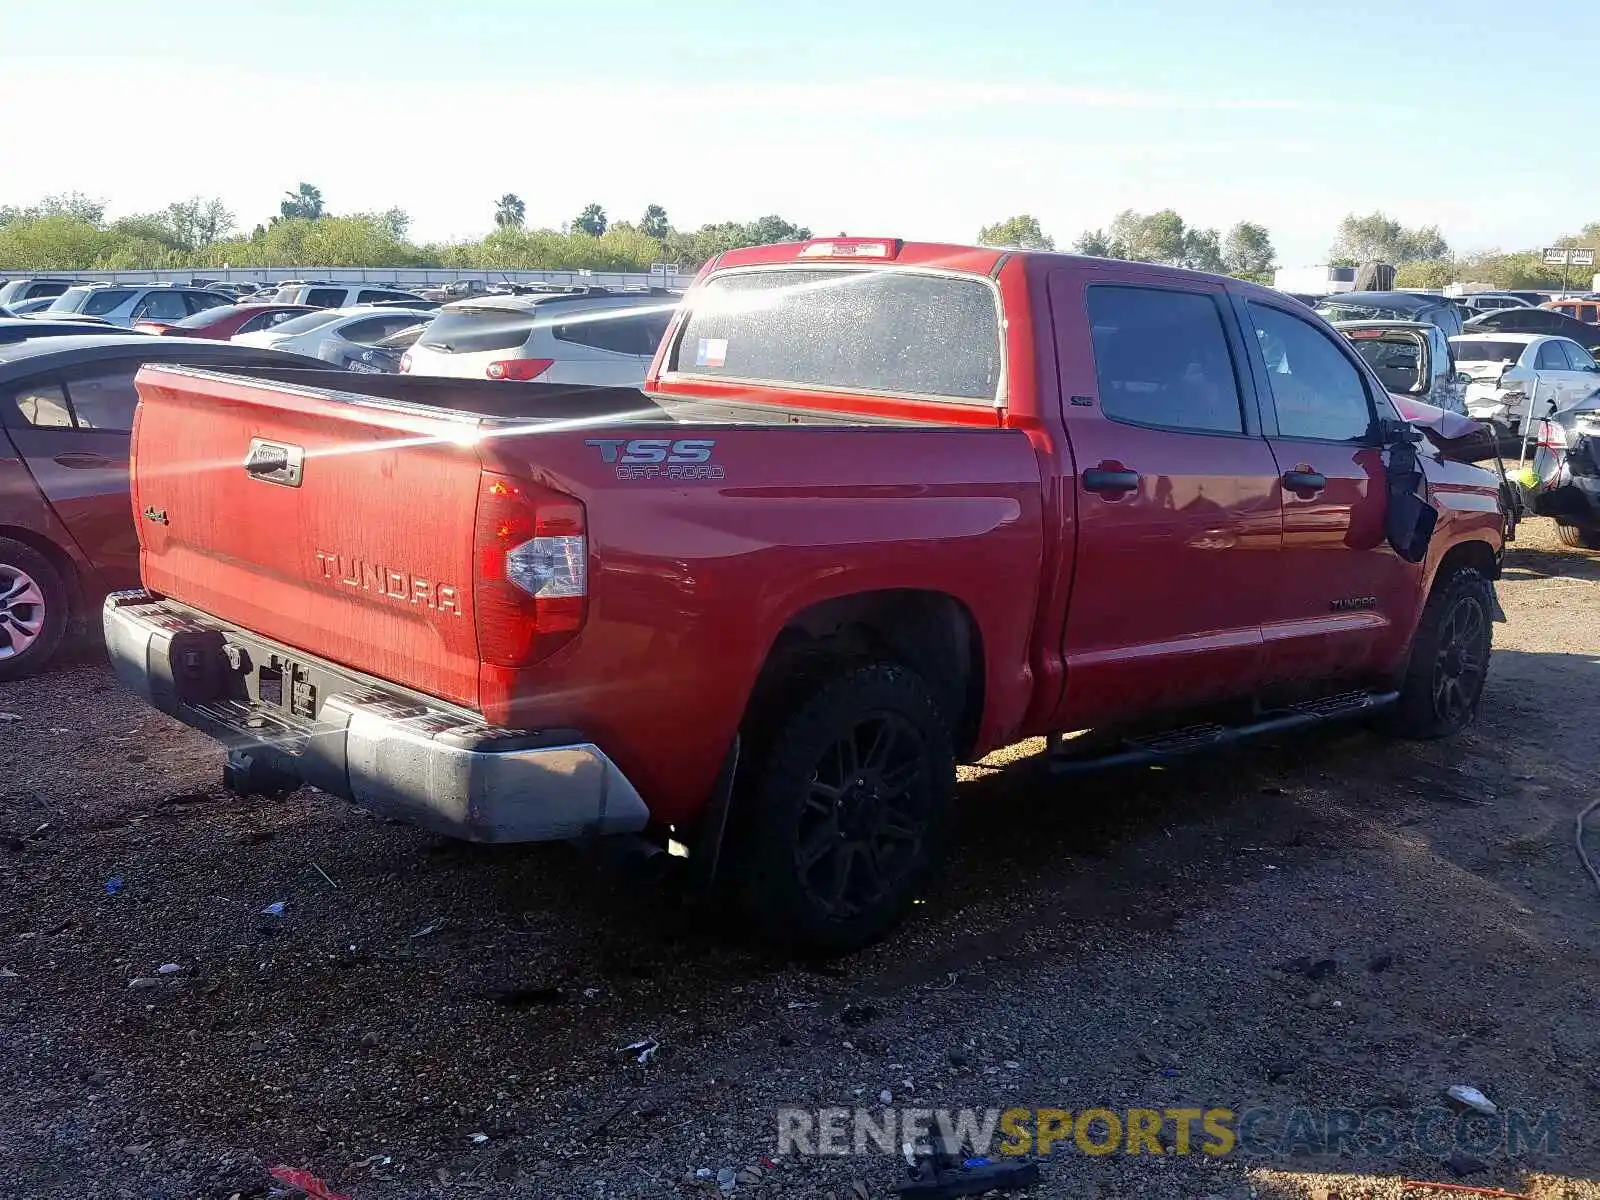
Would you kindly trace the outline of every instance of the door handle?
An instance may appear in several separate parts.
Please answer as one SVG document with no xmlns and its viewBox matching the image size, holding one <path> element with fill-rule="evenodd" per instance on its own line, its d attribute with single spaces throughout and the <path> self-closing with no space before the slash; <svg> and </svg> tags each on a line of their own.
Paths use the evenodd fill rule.
<svg viewBox="0 0 1600 1200">
<path fill-rule="evenodd" d="M 107 467 L 113 465 L 113 460 L 103 455 L 90 452 L 65 452 L 55 456 L 53 461 L 64 467 L 74 469 L 91 469 Z"/>
<path fill-rule="evenodd" d="M 1285 489 L 1298 493 L 1316 493 L 1325 489 L 1328 483 L 1324 474 L 1310 470 L 1295 469 L 1285 472 L 1281 478 Z"/>
<path fill-rule="evenodd" d="M 1082 484 L 1085 490 L 1097 493 L 1110 493 L 1114 494 L 1138 490 L 1140 483 L 1140 476 L 1137 472 L 1109 464 L 1103 465 L 1085 470 L 1082 475 Z"/>
</svg>

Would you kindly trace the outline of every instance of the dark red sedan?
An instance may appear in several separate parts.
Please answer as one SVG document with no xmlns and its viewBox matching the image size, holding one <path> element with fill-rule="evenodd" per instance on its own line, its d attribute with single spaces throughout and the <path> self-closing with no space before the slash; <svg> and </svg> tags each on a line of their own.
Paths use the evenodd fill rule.
<svg viewBox="0 0 1600 1200">
<path fill-rule="evenodd" d="M 317 310 L 306 305 L 262 303 L 219 306 L 199 312 L 177 321 L 141 320 L 132 326 L 136 331 L 163 335 L 226 340 L 238 334 L 267 330 L 278 324 L 295 316 Z"/>
</svg>

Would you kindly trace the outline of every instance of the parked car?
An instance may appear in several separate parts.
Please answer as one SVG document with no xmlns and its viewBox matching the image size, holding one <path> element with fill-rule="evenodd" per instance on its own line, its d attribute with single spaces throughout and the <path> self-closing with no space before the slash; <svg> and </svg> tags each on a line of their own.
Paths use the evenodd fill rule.
<svg viewBox="0 0 1600 1200">
<path fill-rule="evenodd" d="M 1472 315 L 1482 312 L 1511 308 L 1534 307 L 1533 303 L 1513 293 L 1491 292 L 1482 292 L 1462 296 L 1454 299 Z"/>
<path fill-rule="evenodd" d="M 0 343 L 12 343 L 34 338 L 66 336 L 83 336 L 102 331 L 107 334 L 125 335 L 128 331 L 113 326 L 82 322 L 77 320 L 65 321 L 42 320 L 35 317 L 0 319 Z"/>
<path fill-rule="evenodd" d="M 203 310 L 176 321 L 169 322 L 146 319 L 136 323 L 133 329 L 163 335 L 226 340 L 242 333 L 268 331 L 297 316 L 322 311 L 301 305 L 257 304 L 233 304 Z"/>
<path fill-rule="evenodd" d="M 342 369 L 354 355 L 396 333 L 432 319 L 434 314 L 424 310 L 404 310 L 366 306 L 339 310 L 315 310 L 260 332 L 238 335 L 232 340 L 237 344 L 254 344 L 315 357 Z"/>
<path fill-rule="evenodd" d="M 57 295 L 46 295 L 15 302 L 8 306 L 11 314 L 15 316 L 25 316 L 43 312 L 49 309 L 56 299 Z"/>
<path fill-rule="evenodd" d="M 376 285 L 290 282 L 279 287 L 272 297 L 273 302 L 281 304 L 298 304 L 312 307 L 341 309 L 369 305 L 384 301 L 416 302 L 422 298 L 404 290 Z"/>
<path fill-rule="evenodd" d="M 1570 408 L 1600 388 L 1600 366 L 1587 350 L 1570 339 L 1533 334 L 1500 333 L 1464 335 L 1450 340 L 1459 373 L 1466 379 L 1466 406 L 1469 416 L 1498 422 L 1514 433 L 1520 433 L 1530 413 L 1536 419 Z"/>
<path fill-rule="evenodd" d="M 1349 292 L 1326 296 L 1316 307 L 1316 313 L 1331 321 L 1372 320 L 1392 320 L 1422 322 L 1438 325 L 1449 338 L 1462 333 L 1462 312 L 1454 303 L 1446 297 L 1424 293 L 1392 292 Z"/>
<path fill-rule="evenodd" d="M 151 337 L 119 331 L 107 334 L 40 337 L 0 345 L 0 679 L 13 679 L 37 670 L 51 659 L 69 626 L 96 612 L 106 592 L 138 585 L 138 547 L 129 493 L 129 436 L 136 399 L 133 380 L 141 363 L 181 363 L 211 367 L 321 366 L 309 360 L 252 348 Z"/>
<path fill-rule="evenodd" d="M 1391 394 L 1417 400 L 1451 412 L 1465 415 L 1465 386 L 1458 380 L 1449 340 L 1437 325 L 1414 322 L 1383 321 L 1340 321 L 1333 324 L 1348 339 Z"/>
<path fill-rule="evenodd" d="M 67 289 L 78 284 L 79 280 L 63 277 L 20 277 L 7 280 L 0 284 L 0 305 L 16 309 L 16 305 L 35 299 L 49 300 L 64 293 Z"/>
<path fill-rule="evenodd" d="M 167 284 L 140 285 L 88 284 L 70 288 L 55 299 L 47 310 L 52 314 L 79 314 L 103 318 L 112 324 L 129 327 L 142 320 L 176 321 L 197 312 L 231 303 L 231 298 L 216 292 Z"/>
<path fill-rule="evenodd" d="M 1540 422 L 1534 468 L 1535 482 L 1529 490 L 1533 513 L 1556 520 L 1560 541 L 1569 547 L 1600 550 L 1600 390 L 1586 399 Z"/>
<path fill-rule="evenodd" d="M 484 297 L 445 305 L 408 354 L 402 369 L 412 374 L 465 378 L 625 386 L 640 386 L 678 300 L 673 296 L 582 291 Z"/>
<path fill-rule="evenodd" d="M 110 598 L 103 615 L 115 670 L 141 698 L 228 743 L 233 786 L 272 792 L 305 779 L 374 811 L 468 839 L 505 842 L 618 835 L 640 854 L 662 854 L 668 833 L 772 937 L 813 950 L 845 951 L 881 935 L 909 911 L 949 835 L 956 765 L 1028 736 L 1091 728 L 1108 732 L 1089 761 L 1056 742 L 1055 770 L 1168 760 L 1197 747 L 1341 717 L 1372 716 L 1411 736 L 1448 736 L 1473 719 L 1487 670 L 1503 531 L 1496 476 L 1432 453 L 1349 343 L 1295 300 L 1254 284 L 1148 265 L 1023 251 L 838 238 L 726 252 L 702 271 L 641 390 L 360 374 L 340 384 L 221 379 L 147 367 L 134 457 L 142 507 L 143 593 Z M 482 333 L 527 313 L 489 308 Z"/>
<path fill-rule="evenodd" d="M 1588 325 L 1563 312 L 1543 307 L 1527 309 L 1508 309 L 1487 313 L 1472 319 L 1463 328 L 1463 333 L 1470 334 L 1526 333 L 1568 337 L 1592 353 L 1600 351 L 1600 326 Z"/>
<path fill-rule="evenodd" d="M 1593 297 L 1566 298 L 1549 302 L 1545 307 L 1588 325 L 1600 327 L 1600 300 Z"/>
<path fill-rule="evenodd" d="M 1539 306 L 1551 299 L 1551 295 L 1545 292 L 1526 290 L 1509 290 L 1500 294 L 1513 296 L 1524 301 L 1530 306 Z"/>
<path fill-rule="evenodd" d="M 402 361 L 406 352 L 411 348 L 427 326 L 425 322 L 410 326 L 351 356 L 346 363 L 347 370 L 359 373 L 400 374 Z"/>
</svg>

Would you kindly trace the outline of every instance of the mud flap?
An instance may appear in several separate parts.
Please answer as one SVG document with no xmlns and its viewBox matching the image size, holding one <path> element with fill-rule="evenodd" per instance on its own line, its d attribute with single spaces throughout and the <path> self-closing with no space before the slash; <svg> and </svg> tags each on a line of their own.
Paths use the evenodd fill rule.
<svg viewBox="0 0 1600 1200">
<path fill-rule="evenodd" d="M 1493 623 L 1508 623 L 1508 618 L 1499 600 L 1496 585 L 1492 580 L 1489 585 L 1491 604 L 1491 615 Z"/>
<path fill-rule="evenodd" d="M 1413 440 L 1418 435 L 1408 426 L 1389 442 L 1385 455 L 1388 495 L 1386 518 L 1387 539 L 1398 555 L 1407 562 L 1417 563 L 1425 560 L 1439 513 L 1427 496 L 1427 484 Z"/>
</svg>

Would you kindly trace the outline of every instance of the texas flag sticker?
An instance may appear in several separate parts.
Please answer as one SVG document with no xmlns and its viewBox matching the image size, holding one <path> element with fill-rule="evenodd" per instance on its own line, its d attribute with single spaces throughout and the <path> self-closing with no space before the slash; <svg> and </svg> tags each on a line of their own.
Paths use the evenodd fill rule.
<svg viewBox="0 0 1600 1200">
<path fill-rule="evenodd" d="M 698 342 L 695 362 L 697 366 L 719 368 L 725 366 L 728 343 L 727 339 L 701 338 Z"/>
</svg>

